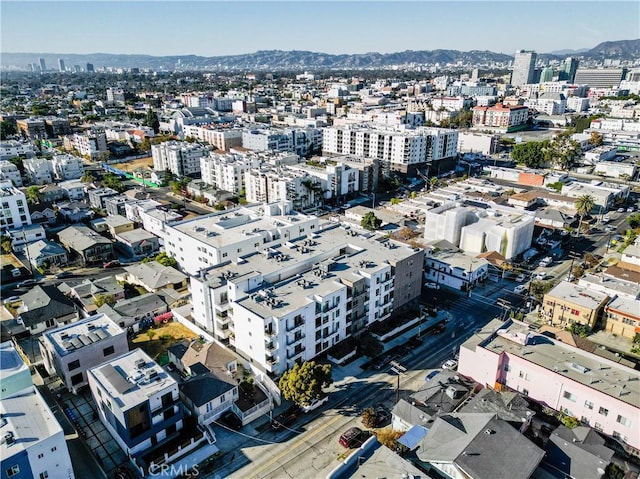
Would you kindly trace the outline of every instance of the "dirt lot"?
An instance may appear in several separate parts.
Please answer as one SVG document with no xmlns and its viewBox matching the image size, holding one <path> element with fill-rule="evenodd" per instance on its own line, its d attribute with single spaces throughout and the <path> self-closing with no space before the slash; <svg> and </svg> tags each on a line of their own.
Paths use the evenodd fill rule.
<svg viewBox="0 0 640 479">
<path fill-rule="evenodd" d="M 132 172 L 139 168 L 153 168 L 153 157 L 145 157 L 147 158 L 142 158 L 121 163 L 114 164 L 114 166 L 128 172 Z"/>
<path fill-rule="evenodd" d="M 166 354 L 169 347 L 183 339 L 188 339 L 197 338 L 196 334 L 178 322 L 174 321 L 169 323 L 154 327 L 149 330 L 139 334 L 130 341 L 130 349 L 141 347 L 150 357 L 157 361 L 162 365 L 166 362 Z"/>
</svg>

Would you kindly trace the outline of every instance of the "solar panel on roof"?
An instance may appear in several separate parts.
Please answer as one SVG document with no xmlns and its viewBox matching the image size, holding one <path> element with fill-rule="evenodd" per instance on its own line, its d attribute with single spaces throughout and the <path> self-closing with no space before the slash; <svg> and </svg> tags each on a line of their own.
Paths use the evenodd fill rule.
<svg viewBox="0 0 640 479">
<path fill-rule="evenodd" d="M 101 340 L 106 338 L 107 337 L 109 336 L 105 333 L 105 331 L 101 329 L 97 329 L 95 333 Z"/>
<path fill-rule="evenodd" d="M 70 342 L 73 347 L 77 349 L 82 347 L 83 345 L 81 341 L 76 337 L 75 337 L 71 339 Z"/>
<path fill-rule="evenodd" d="M 131 388 L 132 386 L 110 363 L 100 368 L 108 382 L 114 387 L 118 393 L 122 394 Z"/>
<path fill-rule="evenodd" d="M 78 336 L 83 345 L 88 345 L 92 343 L 91 339 L 85 335 L 83 334 L 81 334 Z"/>
<path fill-rule="evenodd" d="M 75 349 L 75 347 L 68 341 L 62 341 L 62 347 L 66 350 Z"/>
<path fill-rule="evenodd" d="M 96 342 L 100 340 L 101 338 L 94 332 L 92 332 L 88 334 L 89 339 L 93 342 Z"/>
</svg>

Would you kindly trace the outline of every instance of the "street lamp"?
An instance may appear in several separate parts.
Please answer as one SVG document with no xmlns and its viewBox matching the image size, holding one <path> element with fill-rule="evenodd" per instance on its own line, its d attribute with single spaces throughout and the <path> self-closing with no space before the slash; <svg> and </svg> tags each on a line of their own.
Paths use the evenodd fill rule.
<svg viewBox="0 0 640 479">
<path fill-rule="evenodd" d="M 395 361 L 391 361 L 391 370 L 397 374 L 396 400 L 397 403 L 399 401 L 400 383 L 400 379 L 401 375 L 405 375 L 406 369 L 406 368 Z"/>
</svg>

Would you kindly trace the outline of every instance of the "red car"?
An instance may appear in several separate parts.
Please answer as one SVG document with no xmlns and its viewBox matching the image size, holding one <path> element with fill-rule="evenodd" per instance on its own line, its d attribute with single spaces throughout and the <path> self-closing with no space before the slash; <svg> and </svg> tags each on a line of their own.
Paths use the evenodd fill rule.
<svg viewBox="0 0 640 479">
<path fill-rule="evenodd" d="M 103 264 L 103 268 L 109 268 L 113 267 L 120 266 L 120 262 L 117 260 L 113 260 Z"/>
</svg>

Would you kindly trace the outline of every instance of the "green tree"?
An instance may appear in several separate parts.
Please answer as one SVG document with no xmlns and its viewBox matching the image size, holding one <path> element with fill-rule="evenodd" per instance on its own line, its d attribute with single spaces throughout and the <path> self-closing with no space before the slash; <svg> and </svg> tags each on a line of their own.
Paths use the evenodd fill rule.
<svg viewBox="0 0 640 479">
<path fill-rule="evenodd" d="M 89 171 L 85 171 L 81 179 L 82 182 L 92 183 L 95 181 L 95 177 Z"/>
<path fill-rule="evenodd" d="M 322 388 L 330 385 L 333 381 L 331 375 L 331 365 L 327 364 L 316 364 L 314 360 L 300 364 L 295 363 L 292 369 L 287 370 L 280 379 L 278 385 L 285 399 L 293 401 L 297 405 L 303 406 L 307 405 L 314 399 L 322 397 Z"/>
<path fill-rule="evenodd" d="M 377 415 L 373 407 L 369 407 L 363 411 L 361 418 L 363 425 L 367 428 L 375 428 L 378 422 L 377 419 Z"/>
<path fill-rule="evenodd" d="M 640 213 L 633 213 L 627 217 L 627 223 L 629 224 L 630 228 L 635 229 L 640 227 Z"/>
<path fill-rule="evenodd" d="M 361 226 L 366 229 L 371 231 L 375 230 L 379 228 L 382 222 L 375 214 L 373 211 L 369 211 L 361 220 Z"/>
<path fill-rule="evenodd" d="M 558 192 L 560 192 L 562 189 L 564 185 L 564 183 L 560 181 L 558 181 L 556 182 L 547 184 L 547 187 L 553 189 Z"/>
<path fill-rule="evenodd" d="M 174 174 L 171 170 L 167 169 L 163 172 L 162 180 L 162 184 L 166 186 L 166 185 L 170 185 L 176 178 L 175 174 Z"/>
<path fill-rule="evenodd" d="M 160 253 L 155 257 L 155 261 L 163 265 L 164 266 L 177 267 L 178 264 L 176 259 L 165 252 L 164 251 Z"/>
<path fill-rule="evenodd" d="M 2 251 L 4 254 L 8 254 L 12 252 L 12 241 L 9 235 L 3 235 L 0 239 L 0 247 Z"/>
<path fill-rule="evenodd" d="M 569 170 L 574 164 L 576 159 L 580 153 L 581 149 L 578 143 L 573 140 L 566 134 L 557 135 L 553 140 L 547 142 L 547 143 L 543 150 L 544 154 L 545 163 L 551 164 L 558 167 L 563 170 Z"/>
<path fill-rule="evenodd" d="M 9 137 L 15 135 L 17 131 L 15 123 L 5 120 L 0 122 L 0 140 L 5 140 Z"/>
<path fill-rule="evenodd" d="M 549 145 L 549 141 L 547 140 L 537 142 L 528 142 L 515 145 L 511 153 L 513 160 L 517 163 L 532 168 L 538 168 L 543 166 L 546 161 L 546 156 L 545 154 Z"/>
<path fill-rule="evenodd" d="M 25 175 L 25 170 L 24 166 L 23 159 L 19 157 L 15 157 L 17 158 L 12 158 L 7 161 L 9 161 L 15 165 L 18 169 L 21 175 Z"/>
<path fill-rule="evenodd" d="M 594 146 L 596 147 L 602 145 L 604 139 L 603 135 L 595 131 L 592 131 L 590 135 L 589 143 Z"/>
<path fill-rule="evenodd" d="M 95 296 L 94 301 L 94 305 L 98 308 L 104 305 L 105 304 L 111 305 L 115 304 L 116 301 L 114 295 L 108 294 L 99 294 Z"/>
<path fill-rule="evenodd" d="M 553 283 L 549 281 L 534 280 L 530 284 L 530 293 L 535 299 L 538 303 L 542 303 L 545 294 L 549 292 L 553 288 Z"/>
<path fill-rule="evenodd" d="M 591 212 L 595 204 L 594 196 L 587 194 L 581 196 L 576 200 L 575 205 L 576 210 L 580 218 L 579 220 L 578 233 L 582 230 L 581 229 L 584 217 Z"/>
<path fill-rule="evenodd" d="M 104 187 L 112 188 L 114 191 L 121 192 L 125 190 L 125 187 L 120 178 L 116 175 L 108 173 L 103 176 L 102 182 Z"/>
<path fill-rule="evenodd" d="M 438 178 L 434 176 L 434 177 L 431 178 L 429 182 L 429 190 L 433 190 L 434 189 L 438 186 L 439 182 Z"/>
<path fill-rule="evenodd" d="M 146 113 L 145 122 L 144 121 L 145 126 L 152 128 L 155 134 L 159 133 L 160 125 L 160 123 L 157 114 L 152 109 L 148 109 Z"/>
<path fill-rule="evenodd" d="M 40 187 L 36 185 L 32 185 L 34 186 L 29 186 L 26 190 L 25 195 L 29 204 L 39 204 L 41 199 Z"/>
</svg>

